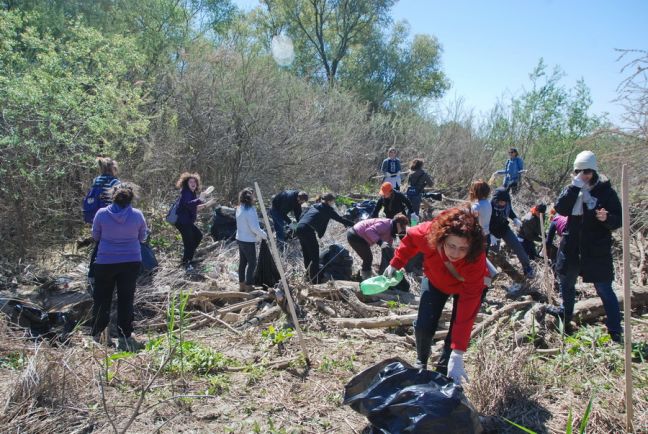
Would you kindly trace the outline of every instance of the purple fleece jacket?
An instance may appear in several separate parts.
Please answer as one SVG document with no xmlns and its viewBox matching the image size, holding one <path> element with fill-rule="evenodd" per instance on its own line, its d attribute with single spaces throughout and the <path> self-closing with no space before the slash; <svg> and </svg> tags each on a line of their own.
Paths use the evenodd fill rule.
<svg viewBox="0 0 648 434">
<path fill-rule="evenodd" d="M 380 239 L 383 242 L 392 243 L 393 240 L 392 235 L 392 220 L 388 218 L 373 218 L 361 221 L 355 224 L 353 228 L 357 235 L 361 237 L 367 241 L 369 245 L 376 244 Z"/>
<path fill-rule="evenodd" d="M 95 216 L 92 229 L 92 236 L 99 244 L 96 260 L 96 264 L 110 264 L 132 262 L 142 262 L 140 242 L 145 241 L 148 229 L 142 212 L 129 206 L 122 208 L 113 203 L 107 207 L 100 209 Z"/>
</svg>

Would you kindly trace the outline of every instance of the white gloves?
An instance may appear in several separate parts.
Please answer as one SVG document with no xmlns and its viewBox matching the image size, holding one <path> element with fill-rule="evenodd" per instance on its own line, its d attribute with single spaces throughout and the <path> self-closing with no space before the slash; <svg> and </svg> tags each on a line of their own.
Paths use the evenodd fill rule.
<svg viewBox="0 0 648 434">
<path fill-rule="evenodd" d="M 267 240 L 268 238 L 268 236 L 266 232 L 262 231 L 260 236 L 258 237 L 262 240 Z"/>
<path fill-rule="evenodd" d="M 293 222 L 288 225 L 290 229 L 294 231 L 295 230 L 297 229 L 298 222 L 295 221 Z"/>
<path fill-rule="evenodd" d="M 396 271 L 396 269 L 390 265 L 384 270 L 383 275 L 389 278 L 393 277 L 393 276 Z"/>
<path fill-rule="evenodd" d="M 520 219 L 519 218 L 515 218 L 513 221 L 514 225 L 518 228 L 520 228 L 522 225 L 522 223 Z"/>
<path fill-rule="evenodd" d="M 497 247 L 499 243 L 499 239 L 494 236 L 495 235 L 490 235 L 490 246 L 493 247 Z"/>
<path fill-rule="evenodd" d="M 453 350 L 450 356 L 448 363 L 448 377 L 452 378 L 455 383 L 460 384 L 464 381 L 468 382 L 468 377 L 465 368 L 463 358 L 464 351 Z"/>
<path fill-rule="evenodd" d="M 584 187 L 585 183 L 582 178 L 581 172 L 574 177 L 572 179 L 572 185 L 576 187 L 580 188 Z"/>
</svg>

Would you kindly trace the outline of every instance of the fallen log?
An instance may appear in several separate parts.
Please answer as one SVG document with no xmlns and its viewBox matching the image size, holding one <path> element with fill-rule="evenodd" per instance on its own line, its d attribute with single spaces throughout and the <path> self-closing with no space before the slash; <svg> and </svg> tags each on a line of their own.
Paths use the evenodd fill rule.
<svg viewBox="0 0 648 434">
<path fill-rule="evenodd" d="M 586 300 L 581 300 L 575 304 L 573 319 L 577 322 L 586 322 L 593 321 L 605 315 L 605 311 L 601 299 L 598 297 L 594 297 Z M 631 304 L 633 309 L 648 307 L 648 287 L 638 287 L 633 289 L 632 288 Z M 615 292 L 621 306 L 623 305 L 623 294 L 619 292 Z"/>
<path fill-rule="evenodd" d="M 412 314 L 386 316 L 369 318 L 331 318 L 331 321 L 337 326 L 345 328 L 379 328 L 403 326 L 408 326 L 412 325 L 418 314 L 416 313 L 410 313 Z M 450 321 L 451 315 L 451 309 L 447 309 L 442 312 L 439 324 Z M 489 317 L 480 313 L 475 320 L 475 324 L 480 323 Z"/>
<path fill-rule="evenodd" d="M 396 301 L 405 304 L 413 304 L 418 305 L 418 299 L 414 294 L 407 292 L 395 290 L 388 290 L 382 293 L 368 296 L 361 293 L 358 282 L 350 281 L 335 281 L 335 282 L 313 285 L 308 288 L 308 296 L 338 300 L 342 297 L 340 293 L 341 289 L 345 288 L 353 292 L 361 302 L 374 301 Z"/>
<path fill-rule="evenodd" d="M 333 323 L 341 327 L 348 328 L 378 328 L 402 326 L 407 326 L 412 325 L 418 314 L 414 313 L 414 314 L 395 316 L 389 316 L 369 318 L 332 318 Z"/>
</svg>

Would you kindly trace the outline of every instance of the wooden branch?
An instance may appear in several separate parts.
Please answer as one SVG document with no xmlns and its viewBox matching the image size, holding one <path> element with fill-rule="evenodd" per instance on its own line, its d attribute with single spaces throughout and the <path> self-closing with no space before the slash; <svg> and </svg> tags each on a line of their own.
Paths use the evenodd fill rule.
<svg viewBox="0 0 648 434">
<path fill-rule="evenodd" d="M 522 308 L 532 304 L 534 300 L 523 300 L 525 301 L 520 301 L 509 304 L 494 312 L 492 315 L 485 317 L 484 321 L 474 327 L 471 333 L 471 339 L 478 335 L 484 329 L 504 315 L 514 310 Z"/>
<path fill-rule="evenodd" d="M 264 297 L 258 297 L 248 300 L 227 306 L 217 310 L 216 313 L 219 314 L 223 314 L 229 312 L 236 312 L 246 307 L 250 306 L 254 306 L 264 299 Z"/>
<path fill-rule="evenodd" d="M 259 313 L 255 313 L 254 315 L 244 321 L 243 327 L 248 327 L 255 326 L 271 320 L 280 316 L 281 312 L 281 308 L 278 306 L 273 306 Z"/>
<path fill-rule="evenodd" d="M 369 317 L 374 316 L 378 314 L 384 314 L 389 312 L 389 309 L 382 307 L 375 307 L 367 305 L 363 303 L 357 298 L 355 294 L 349 287 L 343 287 L 338 290 L 342 296 L 352 309 L 361 315 L 365 317 Z"/>
<path fill-rule="evenodd" d="M 198 311 L 197 313 L 202 316 L 209 320 L 211 320 L 211 322 L 217 322 L 236 334 L 240 336 L 241 334 L 242 333 L 232 327 L 224 321 L 221 319 L 208 314 L 203 312 Z"/>
</svg>

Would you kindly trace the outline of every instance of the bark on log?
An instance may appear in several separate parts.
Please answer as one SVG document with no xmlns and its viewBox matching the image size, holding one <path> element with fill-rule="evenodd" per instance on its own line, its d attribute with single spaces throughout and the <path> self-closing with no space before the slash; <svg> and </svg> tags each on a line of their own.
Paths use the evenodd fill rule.
<svg viewBox="0 0 648 434">
<path fill-rule="evenodd" d="M 573 319 L 577 322 L 587 322 L 595 320 L 605 315 L 605 311 L 603 307 L 603 303 L 599 297 L 596 297 L 580 301 L 575 304 Z M 645 287 L 632 288 L 632 295 L 631 304 L 634 309 L 648 306 L 648 288 Z M 615 292 L 621 306 L 623 302 L 623 294 L 619 292 Z"/>
</svg>

